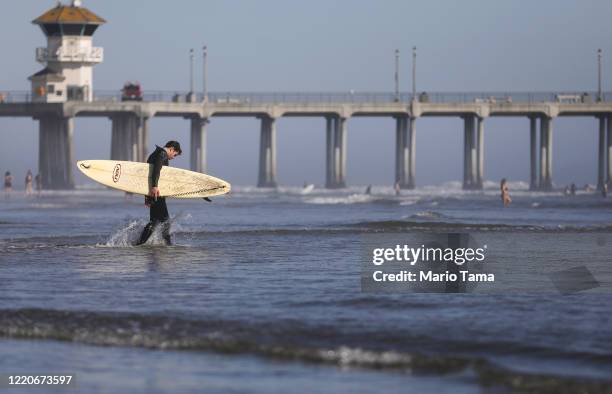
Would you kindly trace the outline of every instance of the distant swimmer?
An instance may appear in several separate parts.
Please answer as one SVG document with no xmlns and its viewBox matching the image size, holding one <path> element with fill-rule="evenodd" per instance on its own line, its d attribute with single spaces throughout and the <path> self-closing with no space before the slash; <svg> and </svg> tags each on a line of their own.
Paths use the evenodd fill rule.
<svg viewBox="0 0 612 394">
<path fill-rule="evenodd" d="M 136 245 L 141 245 L 147 242 L 150 237 L 157 226 L 162 226 L 162 235 L 167 245 L 171 245 L 170 226 L 168 222 L 169 215 L 164 197 L 160 197 L 160 193 L 158 187 L 158 183 L 162 166 L 168 166 L 169 161 L 182 153 L 179 142 L 175 141 L 168 141 L 163 148 L 158 146 L 152 154 L 148 157 L 147 162 L 153 166 L 150 176 L 150 188 L 149 195 L 145 197 L 145 205 L 150 208 L 150 220 L 143 230 L 139 239 Z"/>
<path fill-rule="evenodd" d="M 511 206 L 510 205 L 512 201 L 510 197 L 509 192 L 507 181 L 504 177 L 500 182 L 501 199 L 504 206 L 505 207 Z"/>
<path fill-rule="evenodd" d="M 608 188 L 608 187 L 607 183 L 604 183 L 602 187 L 601 193 L 603 198 L 607 198 Z"/>
<path fill-rule="evenodd" d="M 4 183 L 5 197 L 8 198 L 12 190 L 13 177 L 10 172 L 11 171 L 6 171 L 5 174 L 4 179 Z"/>
<path fill-rule="evenodd" d="M 397 196 L 399 196 L 401 192 L 401 190 L 399 182 L 396 182 L 394 185 L 394 189 L 396 197 Z"/>
<path fill-rule="evenodd" d="M 37 174 L 35 177 L 34 182 L 35 180 L 35 187 L 37 192 L 37 196 L 40 197 L 42 189 L 42 179 L 40 174 Z"/>
<path fill-rule="evenodd" d="M 28 170 L 25 179 L 25 192 L 26 196 L 28 196 L 33 194 L 33 189 L 32 185 L 33 181 L 33 176 L 31 170 Z"/>
<path fill-rule="evenodd" d="M 365 193 L 367 195 L 371 195 L 371 191 L 372 185 L 368 185 L 366 188 Z"/>
<path fill-rule="evenodd" d="M 577 188 L 575 184 L 576 183 L 572 183 L 570 186 L 570 193 L 572 196 L 576 195 Z"/>
</svg>

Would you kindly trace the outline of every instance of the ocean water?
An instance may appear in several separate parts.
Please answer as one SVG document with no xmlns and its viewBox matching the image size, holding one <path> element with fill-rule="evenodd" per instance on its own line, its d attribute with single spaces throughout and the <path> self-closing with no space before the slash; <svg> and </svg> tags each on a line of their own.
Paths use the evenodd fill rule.
<svg viewBox="0 0 612 394">
<path fill-rule="evenodd" d="M 463 192 L 457 182 L 435 187 L 424 187 L 395 196 L 390 188 L 373 186 L 371 195 L 363 194 L 364 186 L 337 191 L 288 187 L 271 190 L 237 186 L 231 195 L 213 199 L 213 204 L 198 200 L 168 200 L 175 245 L 164 247 L 158 234 L 143 247 L 131 247 L 149 215 L 140 197 L 92 187 L 69 192 L 45 192 L 38 199 L 15 193 L 0 204 L 0 374 L 74 373 L 77 392 L 96 393 L 228 392 L 281 393 L 343 392 L 496 393 L 503 392 L 612 392 L 612 295 L 610 275 L 612 243 L 612 201 L 585 191 L 571 197 L 558 193 L 528 192 L 524 183 L 511 184 L 513 206 L 502 210 L 496 184 L 488 184 L 484 191 Z M 509 265 L 522 254 L 523 264 L 589 267 L 600 286 L 564 296 L 549 283 L 489 294 L 369 293 L 360 288 L 363 237 L 428 232 L 468 233 L 491 245 L 509 245 L 515 254 L 501 253 Z M 18 392 L 66 392 L 60 388 L 19 387 Z"/>
</svg>

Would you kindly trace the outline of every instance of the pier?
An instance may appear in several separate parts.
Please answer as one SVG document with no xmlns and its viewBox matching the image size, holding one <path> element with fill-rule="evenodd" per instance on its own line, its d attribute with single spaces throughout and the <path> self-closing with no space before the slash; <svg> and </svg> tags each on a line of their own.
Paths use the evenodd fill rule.
<svg viewBox="0 0 612 394">
<path fill-rule="evenodd" d="M 566 116 L 594 117 L 599 120 L 598 152 L 597 185 L 599 189 L 612 181 L 612 102 L 594 100 L 598 93 L 431 93 L 414 97 L 409 94 L 377 93 L 236 93 L 182 94 L 159 92 L 145 94 L 142 101 L 121 101 L 120 93 L 106 92 L 94 93 L 91 101 L 70 100 L 57 103 L 32 102 L 28 92 L 5 92 L 0 107 L 0 117 L 29 117 L 39 122 L 39 169 L 46 189 L 69 189 L 74 187 L 74 150 L 72 141 L 75 117 L 106 117 L 112 120 L 110 160 L 146 161 L 149 122 L 156 117 L 180 117 L 189 121 L 190 135 L 190 166 L 193 171 L 206 172 L 207 127 L 217 117 L 253 117 L 260 120 L 259 168 L 257 186 L 274 188 L 277 184 L 276 120 L 282 117 L 320 117 L 325 119 L 326 128 L 321 133 L 326 142 L 326 161 L 325 184 L 328 189 L 346 187 L 346 146 L 350 133 L 346 121 L 352 117 L 391 117 L 396 121 L 395 180 L 402 189 L 411 189 L 417 185 L 416 157 L 418 120 L 422 117 L 457 117 L 463 119 L 463 189 L 482 189 L 484 177 L 484 142 L 487 119 L 491 117 L 521 117 L 525 119 L 525 132 L 530 134 L 530 164 L 529 183 L 532 190 L 550 191 L 554 185 L 552 172 L 554 125 L 555 118 Z M 602 97 L 612 97 L 608 92 Z"/>
</svg>

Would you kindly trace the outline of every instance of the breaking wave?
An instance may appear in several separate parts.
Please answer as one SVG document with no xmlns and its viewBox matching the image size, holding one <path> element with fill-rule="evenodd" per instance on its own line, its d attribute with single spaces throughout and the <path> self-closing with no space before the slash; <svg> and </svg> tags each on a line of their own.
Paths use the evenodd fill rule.
<svg viewBox="0 0 612 394">
<path fill-rule="evenodd" d="M 375 347 L 365 348 L 357 345 L 365 340 L 331 327 L 315 327 L 307 323 L 283 322 L 276 324 L 252 324 L 236 321 L 210 320 L 195 320 L 178 317 L 124 313 L 68 311 L 33 309 L 0 309 L 0 337 L 60 340 L 102 346 L 118 346 L 170 350 L 209 351 L 231 354 L 252 354 L 267 357 L 314 363 L 379 370 L 400 371 L 406 373 L 446 374 L 473 371 L 482 385 L 506 386 L 513 390 L 536 392 L 609 392 L 612 388 L 612 380 L 516 372 L 479 357 L 460 355 L 428 354 Z M 599 355 L 609 363 L 612 355 Z"/>
</svg>

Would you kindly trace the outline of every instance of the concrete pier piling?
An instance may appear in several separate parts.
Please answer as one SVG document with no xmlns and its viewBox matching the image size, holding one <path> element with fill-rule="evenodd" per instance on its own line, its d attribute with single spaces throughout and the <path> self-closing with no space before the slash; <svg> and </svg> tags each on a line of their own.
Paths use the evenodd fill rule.
<svg viewBox="0 0 612 394">
<path fill-rule="evenodd" d="M 463 189 L 469 190 L 474 188 L 475 180 L 475 176 L 474 171 L 475 167 L 474 162 L 475 157 L 474 152 L 474 121 L 475 119 L 473 115 L 463 115 L 464 123 L 464 164 Z"/>
<path fill-rule="evenodd" d="M 612 186 L 612 115 L 608 115 L 606 118 L 607 128 L 606 136 L 607 140 L 606 159 L 606 165 L 607 173 L 605 177 L 607 182 L 608 186 Z"/>
<path fill-rule="evenodd" d="M 148 128 L 149 121 L 149 117 L 140 117 L 138 124 L 138 136 L 139 152 L 138 161 L 143 162 L 147 160 L 149 152 L 148 153 L 149 131 L 149 126 Z"/>
<path fill-rule="evenodd" d="M 604 185 L 606 182 L 606 143 L 606 122 L 607 120 L 605 116 L 598 117 L 599 123 L 598 155 L 598 167 L 597 186 L 597 190 L 602 190 Z"/>
<path fill-rule="evenodd" d="M 546 132 L 548 135 L 546 138 L 546 142 L 548 145 L 548 149 L 546 149 L 546 168 L 547 172 L 546 177 L 546 181 L 544 184 L 545 190 L 552 190 L 553 186 L 552 177 L 553 168 L 552 167 L 552 157 L 553 151 L 552 147 L 553 137 L 553 122 L 552 118 L 546 117 L 546 123 L 548 123 L 546 128 Z"/>
<path fill-rule="evenodd" d="M 336 152 L 337 174 L 336 183 L 337 187 L 344 188 L 346 187 L 346 171 L 347 125 L 347 119 L 343 117 L 339 117 L 337 124 L 337 133 L 335 141 L 336 143 L 334 151 Z"/>
<path fill-rule="evenodd" d="M 275 119 L 268 116 L 260 116 L 261 122 L 259 166 L 258 187 L 277 187 L 276 174 L 276 138 Z"/>
<path fill-rule="evenodd" d="M 111 116 L 112 123 L 111 146 L 111 160 L 134 161 L 144 162 L 147 158 L 148 138 L 148 117 L 141 117 L 133 113 L 119 113 Z"/>
<path fill-rule="evenodd" d="M 111 160 L 123 160 L 127 157 L 125 145 L 126 144 L 124 132 L 120 125 L 120 122 L 117 116 L 112 116 L 111 119 L 111 154 L 110 156 Z"/>
<path fill-rule="evenodd" d="M 346 187 L 346 146 L 347 134 L 346 118 L 331 115 L 326 117 L 326 188 L 342 188 Z"/>
<path fill-rule="evenodd" d="M 539 179 L 538 181 L 540 190 L 544 190 L 545 188 L 544 184 L 546 176 L 547 168 L 547 163 L 546 159 L 547 153 L 546 154 L 548 145 L 546 141 L 547 135 L 546 130 L 545 132 L 546 124 L 544 118 L 540 117 L 540 141 L 539 174 Z"/>
<path fill-rule="evenodd" d="M 395 168 L 395 182 L 399 184 L 400 188 L 405 189 L 413 189 L 415 186 L 415 154 L 416 150 L 415 120 L 405 116 L 398 116 L 396 119 L 396 145 Z"/>
<path fill-rule="evenodd" d="M 470 164 L 469 166 L 470 148 L 469 143 L 470 117 L 466 116 L 463 116 L 464 126 L 464 152 L 463 158 L 464 156 L 463 169 L 463 189 L 468 189 L 469 185 L 469 170 Z"/>
<path fill-rule="evenodd" d="M 206 145 L 207 133 L 206 126 L 208 122 L 208 118 L 192 117 L 191 120 L 190 145 L 190 170 L 198 172 L 205 173 L 207 169 L 207 158 Z"/>
<path fill-rule="evenodd" d="M 416 118 L 412 117 L 409 122 L 408 136 L 409 144 L 409 156 L 408 179 L 408 183 L 407 188 L 411 189 L 415 188 L 416 184 Z"/>
<path fill-rule="evenodd" d="M 482 189 L 484 180 L 484 118 L 478 116 L 477 120 L 476 141 L 476 157 L 475 161 L 476 165 L 476 176 L 475 189 Z"/>
<path fill-rule="evenodd" d="M 476 124 L 476 117 L 472 117 L 473 126 L 471 130 L 470 147 L 470 167 L 471 165 L 470 172 L 471 184 L 470 189 L 477 189 L 477 172 L 476 174 L 477 166 L 477 162 L 476 164 L 477 156 L 476 149 L 477 145 L 476 140 L 476 131 L 477 133 Z"/>
<path fill-rule="evenodd" d="M 398 183 L 401 187 L 407 183 L 408 155 L 407 139 L 407 117 L 396 117 L 396 132 L 395 167 L 395 183 Z"/>
<path fill-rule="evenodd" d="M 73 138 L 74 128 L 74 119 L 71 117 L 65 117 L 49 114 L 38 117 L 39 123 L 39 172 L 41 175 L 43 188 L 55 190 L 60 189 L 74 189 L 73 165 L 75 161 L 74 156 Z"/>
<path fill-rule="evenodd" d="M 538 165 L 537 161 L 538 157 L 537 140 L 537 117 L 533 116 L 529 116 L 530 126 L 530 185 L 529 189 L 533 191 L 534 190 L 538 190 L 540 186 L 538 176 Z"/>
<path fill-rule="evenodd" d="M 483 189 L 484 173 L 484 118 L 470 114 L 462 116 L 464 123 L 464 164 L 463 169 L 464 173 L 463 180 L 463 189 L 468 190 Z"/>
<path fill-rule="evenodd" d="M 549 117 L 545 117 L 547 138 L 546 137 L 547 146 L 546 155 L 547 166 L 546 164 L 547 170 L 544 186 L 545 190 L 550 191 L 553 187 L 552 177 L 553 169 L 552 163 L 553 147 L 553 120 Z"/>
<path fill-rule="evenodd" d="M 540 120 L 541 124 L 540 131 L 540 175 L 539 180 L 540 190 L 547 191 L 552 190 L 552 118 L 543 115 Z"/>
<path fill-rule="evenodd" d="M 326 124 L 326 183 L 325 181 L 326 188 L 332 188 L 333 186 L 335 177 L 334 172 L 334 138 L 335 134 L 334 123 L 334 118 L 331 116 L 325 116 Z"/>
</svg>

